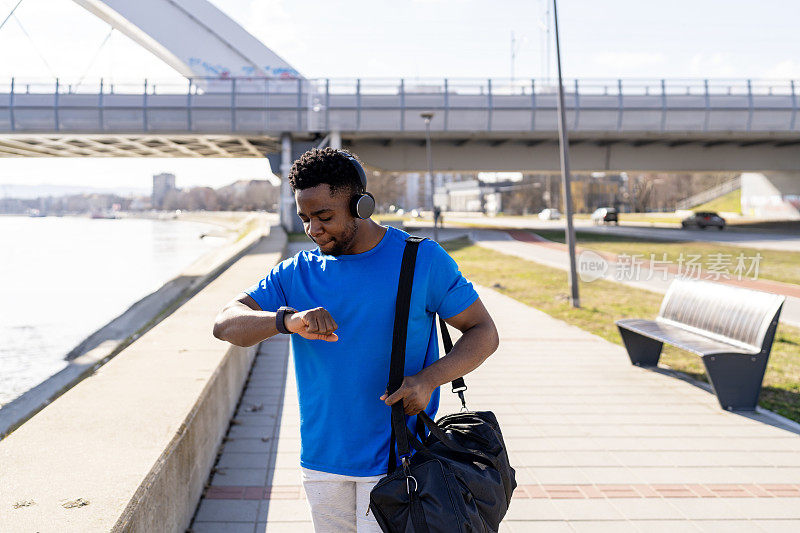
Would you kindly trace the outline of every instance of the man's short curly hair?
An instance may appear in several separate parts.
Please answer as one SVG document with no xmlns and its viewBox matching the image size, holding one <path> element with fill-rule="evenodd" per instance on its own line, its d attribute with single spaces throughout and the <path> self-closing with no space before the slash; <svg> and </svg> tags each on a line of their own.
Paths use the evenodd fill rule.
<svg viewBox="0 0 800 533">
<path fill-rule="evenodd" d="M 330 147 L 322 149 L 314 148 L 304 153 L 299 159 L 295 161 L 290 171 L 288 179 L 293 191 L 311 188 L 321 184 L 328 184 L 333 194 L 342 191 L 347 191 L 355 194 L 365 192 L 357 171 L 345 155 L 343 150 L 337 150 Z"/>
</svg>

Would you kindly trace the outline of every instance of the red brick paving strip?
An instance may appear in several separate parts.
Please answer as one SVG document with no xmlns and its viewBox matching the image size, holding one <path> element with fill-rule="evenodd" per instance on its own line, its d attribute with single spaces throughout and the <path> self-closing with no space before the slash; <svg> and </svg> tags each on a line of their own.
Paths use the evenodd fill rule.
<svg viewBox="0 0 800 533">
<path fill-rule="evenodd" d="M 513 497 L 523 499 L 592 499 L 615 498 L 765 498 L 781 497 L 800 498 L 800 484 L 669 484 L 637 485 L 619 484 L 593 485 L 540 485 L 520 485 L 515 489 Z M 284 485 L 269 487 L 237 486 L 212 486 L 207 488 L 204 497 L 210 499 L 249 500 L 272 499 L 298 500 L 306 497 L 300 485 Z"/>
</svg>

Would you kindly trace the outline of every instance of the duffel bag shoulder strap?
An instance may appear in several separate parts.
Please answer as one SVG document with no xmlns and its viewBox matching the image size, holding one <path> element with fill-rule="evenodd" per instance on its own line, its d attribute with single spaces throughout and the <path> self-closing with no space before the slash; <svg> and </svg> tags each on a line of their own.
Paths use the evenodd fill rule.
<svg viewBox="0 0 800 533">
<path fill-rule="evenodd" d="M 452 392 L 458 395 L 462 405 L 462 410 L 467 410 L 464 392 L 468 389 L 462 376 L 451 382 Z M 453 347 L 453 343 L 446 323 L 444 319 L 439 316 L 438 320 L 442 337 L 442 340 L 445 354 L 449 353 Z M 425 425 L 421 419 L 422 418 L 417 417 L 416 426 L 416 433 L 421 439 L 425 439 Z"/>
<path fill-rule="evenodd" d="M 387 390 L 389 396 L 399 389 L 404 378 L 405 355 L 408 323 L 415 265 L 419 244 L 423 239 L 418 237 L 410 236 L 406 240 L 401 266 L 396 302 L 389 379 Z M 392 405 L 391 422 L 390 452 L 388 468 L 388 472 L 392 473 L 396 469 L 395 438 L 397 442 L 397 450 L 401 458 L 410 455 L 410 448 L 406 430 L 404 406 L 402 400 Z"/>
<path fill-rule="evenodd" d="M 464 394 L 463 394 L 467 389 L 463 376 L 451 381 L 452 392 L 458 394 L 464 410 L 467 410 Z M 439 317 L 439 322 L 445 354 L 449 353 L 452 349 L 453 345 L 446 322 L 443 318 Z"/>
<path fill-rule="evenodd" d="M 449 353 L 453 347 L 453 343 L 445 320 L 439 316 L 438 318 L 442 339 L 445 354 Z M 458 393 L 463 406 L 466 407 L 463 392 L 468 390 L 463 377 L 459 377 L 451 382 L 452 390 L 453 393 Z M 416 242 L 422 242 L 425 238 L 414 236 L 410 236 L 406 239 L 406 243 L 412 240 Z"/>
<path fill-rule="evenodd" d="M 404 376 L 405 355 L 408 320 L 410 309 L 411 296 L 416 258 L 419 245 L 426 238 L 415 236 L 409 236 L 406 240 L 401 266 L 395 312 L 389 382 L 387 390 L 390 395 L 401 386 Z M 399 455 L 410 454 L 410 448 L 405 437 L 406 432 L 398 425 L 401 421 L 405 427 L 404 410 L 403 405 L 399 402 L 392 406 L 392 433 L 390 439 L 390 452 L 388 472 L 393 472 L 396 464 L 395 443 L 396 438 Z M 452 350 L 453 344 L 445 320 L 439 317 L 439 322 L 445 354 Z M 466 406 L 463 392 L 467 389 L 463 377 L 459 377 L 451 382 L 452 391 L 458 395 L 465 410 Z M 417 431 L 420 437 L 424 438 L 423 422 L 417 418 Z"/>
</svg>

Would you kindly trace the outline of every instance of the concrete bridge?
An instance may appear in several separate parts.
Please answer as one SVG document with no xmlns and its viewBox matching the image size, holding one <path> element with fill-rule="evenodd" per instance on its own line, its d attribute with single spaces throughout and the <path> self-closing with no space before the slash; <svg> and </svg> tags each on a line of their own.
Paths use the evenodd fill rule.
<svg viewBox="0 0 800 533">
<path fill-rule="evenodd" d="M 419 112 L 433 110 L 432 131 L 435 167 L 440 170 L 548 171 L 558 169 L 556 93 L 552 81 L 523 79 L 309 79 L 207 0 L 74 0 L 78 4 L 155 55 L 187 79 L 179 87 L 143 79 L 130 84 L 100 80 L 75 86 L 58 80 L 8 80 L 0 83 L 0 156 L 262 157 L 273 153 L 284 169 L 289 157 L 329 134 L 332 145 L 349 147 L 375 168 L 397 171 L 419 171 L 427 167 L 422 142 L 425 127 Z M 567 81 L 567 120 L 572 142 L 572 167 L 577 170 L 754 171 L 794 171 L 800 168 L 797 88 L 794 81 L 727 80 L 586 80 Z"/>
<path fill-rule="evenodd" d="M 132 84 L 103 82 L 75 87 L 54 81 L 45 85 L 16 80 L 0 86 L 0 156 L 260 157 L 280 152 L 285 136 L 293 143 L 315 142 L 330 133 L 376 168 L 393 171 L 419 171 L 425 169 L 423 111 L 434 111 L 431 129 L 437 170 L 549 171 L 558 169 L 556 92 L 554 85 L 535 80 L 280 79 L 251 77 L 213 78 L 190 77 L 182 87 L 145 80 Z M 800 123 L 797 118 L 800 97 L 793 81 L 777 82 L 694 80 L 575 80 L 568 82 L 566 105 L 573 168 L 577 170 L 744 171 L 792 171 L 800 168 Z"/>
<path fill-rule="evenodd" d="M 279 79 L 263 77 L 191 78 L 179 86 L 144 80 L 135 84 L 62 85 L 58 80 L 46 85 L 14 80 L 0 90 L 0 156 L 61 157 L 65 156 L 204 157 L 269 157 L 273 169 L 286 176 L 293 161 L 304 151 L 323 142 L 353 150 L 371 167 L 389 171 L 426 171 L 424 122 L 420 112 L 434 112 L 431 127 L 434 169 L 441 171 L 559 171 L 556 87 L 533 80 L 451 80 Z M 572 80 L 566 98 L 572 169 L 588 171 L 743 171 L 755 176 L 746 198 L 758 204 L 751 209 L 764 215 L 785 212 L 784 217 L 796 218 L 800 184 L 800 124 L 797 118 L 799 94 L 794 82 L 625 80 Z M 289 187 L 283 186 L 281 212 L 286 226 L 299 230 Z"/>
</svg>

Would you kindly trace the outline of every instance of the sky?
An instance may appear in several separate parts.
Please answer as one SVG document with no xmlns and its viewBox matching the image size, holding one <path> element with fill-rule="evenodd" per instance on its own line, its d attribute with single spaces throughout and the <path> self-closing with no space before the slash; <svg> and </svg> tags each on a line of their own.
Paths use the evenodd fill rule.
<svg viewBox="0 0 800 533">
<path fill-rule="evenodd" d="M 211 0 L 216 5 L 308 78 L 510 78 L 513 32 L 516 51 L 514 71 L 516 78 L 542 78 L 555 73 L 553 46 L 547 47 L 546 0 L 294 0 Z M 563 0 L 558 4 L 564 75 L 568 78 L 651 78 L 800 79 L 800 41 L 795 33 L 800 15 L 800 2 L 789 0 L 673 0 L 666 2 L 623 0 Z M 0 31 L 0 88 L 10 80 L 50 82 L 56 75 L 66 83 L 104 79 L 138 84 L 145 78 L 158 83 L 184 83 L 180 74 L 71 0 L 25 0 Z M 127 187 L 149 187 L 152 174 L 167 171 L 176 173 L 179 188 L 195 185 L 221 186 L 237 179 L 266 178 L 269 171 L 267 160 L 91 159 L 0 159 L 0 183 L 46 183 L 108 186 L 109 177 Z M 0 23 L 18 1 L 0 0 Z"/>
</svg>

